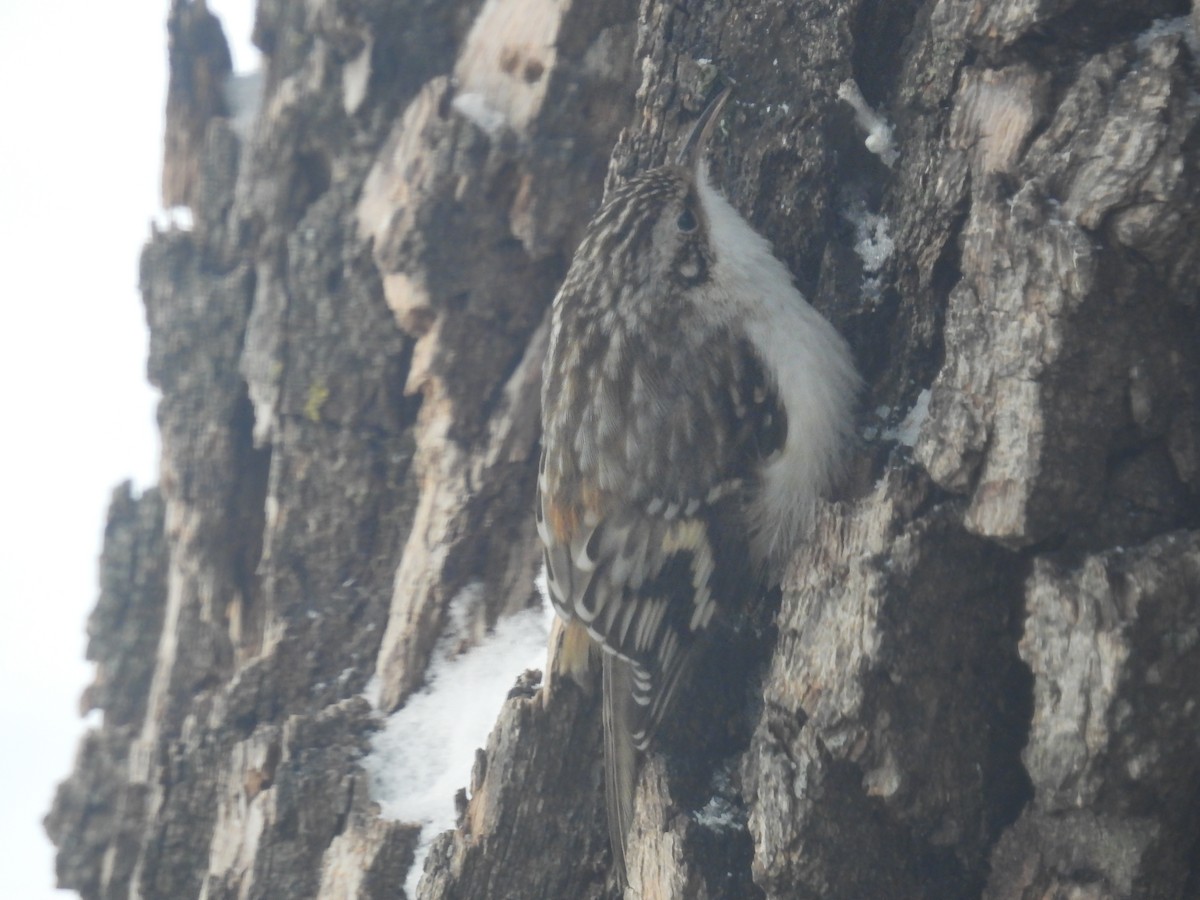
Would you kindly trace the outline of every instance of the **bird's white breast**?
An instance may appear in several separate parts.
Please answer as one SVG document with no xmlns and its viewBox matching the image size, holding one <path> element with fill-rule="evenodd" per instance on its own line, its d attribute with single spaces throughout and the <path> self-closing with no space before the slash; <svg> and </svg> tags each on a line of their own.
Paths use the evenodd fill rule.
<svg viewBox="0 0 1200 900">
<path fill-rule="evenodd" d="M 775 579 L 809 526 L 816 500 L 828 491 L 840 472 L 844 446 L 850 435 L 859 381 L 847 343 L 830 323 L 811 307 L 793 285 L 791 273 L 773 254 L 767 241 L 757 233 L 709 183 L 703 167 L 696 187 L 709 221 L 710 241 L 717 257 L 712 270 L 713 310 L 728 325 L 742 330 L 756 349 L 776 387 L 787 414 L 787 438 L 782 452 L 766 463 L 762 488 L 750 511 L 754 555 Z"/>
</svg>

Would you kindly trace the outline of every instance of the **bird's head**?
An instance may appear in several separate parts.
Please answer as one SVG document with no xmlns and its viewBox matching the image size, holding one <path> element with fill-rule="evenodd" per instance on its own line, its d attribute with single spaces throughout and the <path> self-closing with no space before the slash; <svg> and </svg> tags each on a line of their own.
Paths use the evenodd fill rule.
<svg viewBox="0 0 1200 900">
<path fill-rule="evenodd" d="M 603 290 L 593 299 L 601 307 L 611 305 L 641 317 L 658 307 L 675 291 L 683 292 L 708 284 L 717 253 L 711 239 L 710 218 L 700 185 L 706 178 L 704 155 L 710 135 L 732 91 L 727 87 L 704 109 L 674 162 L 638 174 L 614 191 L 593 220 L 575 262 L 586 262 L 588 283 Z"/>
</svg>

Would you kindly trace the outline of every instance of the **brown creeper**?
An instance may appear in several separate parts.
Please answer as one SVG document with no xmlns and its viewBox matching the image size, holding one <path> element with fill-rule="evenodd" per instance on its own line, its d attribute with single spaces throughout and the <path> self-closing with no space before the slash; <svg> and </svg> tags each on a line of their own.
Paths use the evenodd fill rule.
<svg viewBox="0 0 1200 900">
<path fill-rule="evenodd" d="M 549 348 L 543 375 L 543 440 L 537 518 L 551 600 L 569 628 L 582 629 L 602 648 L 606 771 L 609 825 L 617 871 L 623 883 L 625 839 L 632 816 L 638 753 L 647 749 L 715 614 L 744 597 L 748 585 L 775 581 L 809 523 L 815 502 L 834 482 L 852 422 L 858 380 L 846 342 L 796 291 L 790 274 L 768 245 L 709 183 L 703 155 L 707 139 L 730 93 L 727 88 L 704 110 L 676 163 L 640 173 L 611 194 L 590 224 L 554 304 Z"/>
</svg>

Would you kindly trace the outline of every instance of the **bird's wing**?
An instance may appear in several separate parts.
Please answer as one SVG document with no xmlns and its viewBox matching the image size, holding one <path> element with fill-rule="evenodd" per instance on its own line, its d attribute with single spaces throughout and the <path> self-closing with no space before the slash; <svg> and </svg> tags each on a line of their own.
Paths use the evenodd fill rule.
<svg viewBox="0 0 1200 900">
<path fill-rule="evenodd" d="M 787 423 L 777 395 L 749 343 L 717 334 L 685 359 L 637 355 L 647 368 L 628 370 L 610 391 L 629 405 L 618 433 L 595 454 L 610 466 L 607 486 L 600 471 L 574 461 L 542 463 L 537 514 L 551 596 L 560 615 L 583 626 L 604 650 L 629 664 L 633 704 L 631 739 L 643 750 L 666 712 L 701 636 L 729 594 L 745 588 L 750 568 L 744 503 L 764 460 L 784 444 Z M 646 384 L 654 385 L 648 402 L 634 405 Z M 611 466 L 620 470 L 619 486 L 612 488 Z"/>
</svg>

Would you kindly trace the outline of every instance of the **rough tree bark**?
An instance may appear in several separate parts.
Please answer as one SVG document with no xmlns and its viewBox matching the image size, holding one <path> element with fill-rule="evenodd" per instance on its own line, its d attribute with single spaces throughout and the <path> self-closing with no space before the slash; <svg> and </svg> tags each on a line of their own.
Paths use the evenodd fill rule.
<svg viewBox="0 0 1200 900">
<path fill-rule="evenodd" d="M 1200 898 L 1200 113 L 1197 10 L 1181 0 L 899 0 L 641 0 L 370 0 L 260 1 L 255 36 L 265 60 L 260 110 L 250 123 L 223 98 L 229 53 L 202 0 L 175 0 L 170 15 L 172 84 L 163 195 L 192 209 L 195 227 L 153 234 L 141 263 L 163 447 L 161 486 L 137 498 L 119 488 L 110 511 L 89 652 L 98 670 L 82 706 L 103 709 L 45 823 L 57 845 L 59 882 L 89 898 L 402 898 L 416 829 L 380 817 L 359 762 L 376 719 L 361 693 L 377 674 L 384 713 L 398 708 L 421 681 L 452 596 L 477 581 L 476 631 L 536 601 L 532 494 L 538 443 L 538 388 L 547 307 L 605 182 L 664 159 L 719 73 L 738 81 L 736 99 L 712 145 L 714 179 L 789 265 L 803 291 L 849 337 L 868 384 L 856 474 L 732 653 L 739 663 L 701 688 L 733 695 L 723 739 L 692 755 L 689 735 L 714 728 L 708 703 L 691 702 L 644 772 L 631 857 L 632 896 L 704 898 Z M 569 686 L 513 693 L 480 757 L 457 829 L 437 839 L 417 895 L 430 898 L 610 898 L 595 698 Z"/>
</svg>

